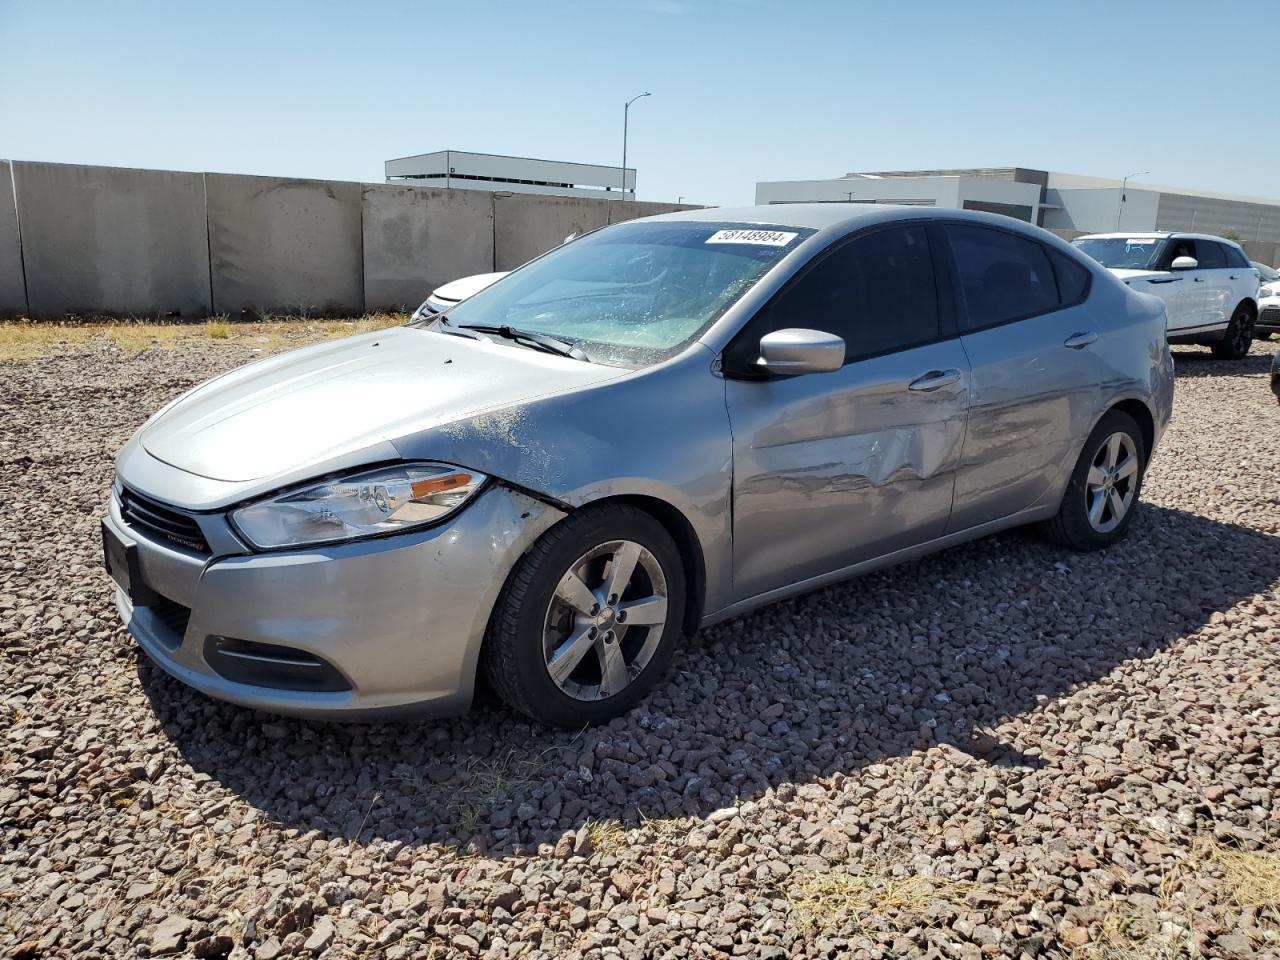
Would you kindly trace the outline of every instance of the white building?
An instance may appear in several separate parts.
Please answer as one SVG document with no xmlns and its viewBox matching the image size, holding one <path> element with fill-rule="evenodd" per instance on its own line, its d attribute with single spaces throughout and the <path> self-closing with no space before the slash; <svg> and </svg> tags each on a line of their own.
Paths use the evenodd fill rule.
<svg viewBox="0 0 1280 960">
<path fill-rule="evenodd" d="M 413 186 L 425 186 L 576 197 L 635 200 L 636 170 L 627 167 L 625 178 L 621 167 L 564 162 L 446 150 L 385 161 L 385 182 Z"/>
<path fill-rule="evenodd" d="M 1025 168 L 1012 167 L 854 173 L 826 180 L 760 182 L 756 188 L 756 203 L 778 203 L 807 201 L 896 203 L 980 210 L 1001 213 L 1063 233 L 1087 233 L 1120 230 L 1180 230 L 1233 235 L 1244 241 L 1280 241 L 1280 200 L 1155 185 L 1128 180 L 1099 178 Z"/>
</svg>

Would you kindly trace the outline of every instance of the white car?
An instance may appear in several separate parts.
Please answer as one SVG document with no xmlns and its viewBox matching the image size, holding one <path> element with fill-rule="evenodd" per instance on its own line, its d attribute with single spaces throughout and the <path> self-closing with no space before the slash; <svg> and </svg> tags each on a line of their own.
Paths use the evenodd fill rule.
<svg viewBox="0 0 1280 960">
<path fill-rule="evenodd" d="M 446 283 L 435 289 L 421 305 L 413 313 L 412 320 L 416 321 L 440 313 L 489 286 L 498 280 L 506 276 L 509 271 L 500 271 L 467 276 Z"/>
<path fill-rule="evenodd" d="M 1169 343 L 1208 344 L 1217 358 L 1238 359 L 1248 354 L 1259 313 L 1259 275 L 1237 243 L 1218 237 L 1191 233 L 1141 232 L 1100 234 L 1077 238 L 1072 244 L 1104 266 L 1136 291 L 1155 295 L 1167 304 Z"/>
<path fill-rule="evenodd" d="M 1269 339 L 1272 334 L 1280 333 L 1280 271 L 1259 262 L 1253 262 L 1253 266 L 1258 270 L 1261 280 L 1258 296 L 1259 313 L 1255 328 L 1255 336 L 1262 340 Z"/>
</svg>

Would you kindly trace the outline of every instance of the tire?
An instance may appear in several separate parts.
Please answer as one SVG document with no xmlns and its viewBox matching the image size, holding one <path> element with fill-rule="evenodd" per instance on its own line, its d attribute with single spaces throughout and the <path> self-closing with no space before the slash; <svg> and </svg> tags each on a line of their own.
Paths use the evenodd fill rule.
<svg viewBox="0 0 1280 960">
<path fill-rule="evenodd" d="M 1147 460 L 1142 432 L 1133 418 L 1120 410 L 1110 410 L 1103 416 L 1088 438 L 1069 479 L 1058 514 L 1046 523 L 1045 531 L 1053 541 L 1081 552 L 1105 548 L 1124 536 L 1137 509 Z M 1122 477 L 1112 467 L 1124 468 L 1128 456 L 1134 456 L 1133 471 Z M 1106 491 L 1115 491 L 1123 508 L 1117 520 L 1115 502 Z M 1100 492 L 1104 501 L 1095 518 L 1090 508 L 1097 506 Z M 1120 457 L 1113 454 L 1112 443 L 1118 443 Z M 1101 474 L 1090 474 L 1096 466 L 1101 470 Z M 1104 481 L 1109 474 L 1112 478 L 1110 484 Z"/>
<path fill-rule="evenodd" d="M 516 565 L 503 589 L 491 617 L 482 654 L 483 667 L 491 687 L 507 705 L 545 724 L 572 729 L 605 722 L 626 712 L 651 690 L 668 668 L 683 630 L 686 596 L 685 572 L 680 552 L 668 531 L 651 515 L 629 505 L 609 504 L 578 510 L 545 533 Z M 629 563 L 632 572 L 619 596 L 610 597 L 611 577 L 622 575 Z M 662 623 L 639 621 L 660 616 Z"/>
<path fill-rule="evenodd" d="M 1242 302 L 1236 309 L 1221 340 L 1211 344 L 1212 353 L 1217 359 L 1240 360 L 1248 354 L 1253 338 L 1254 315 L 1247 303 Z"/>
</svg>

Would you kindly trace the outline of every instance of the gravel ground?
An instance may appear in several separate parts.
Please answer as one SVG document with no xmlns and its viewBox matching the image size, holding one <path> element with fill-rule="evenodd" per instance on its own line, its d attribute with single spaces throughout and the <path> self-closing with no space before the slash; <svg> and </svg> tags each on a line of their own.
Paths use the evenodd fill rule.
<svg viewBox="0 0 1280 960">
<path fill-rule="evenodd" d="M 1234 364 L 1180 351 L 1176 420 L 1148 477 L 1144 506 L 1126 542 L 1103 554 L 1073 555 L 1018 531 L 777 605 L 698 634 L 681 654 L 669 682 L 626 718 L 579 735 L 543 730 L 489 702 L 462 719 L 417 725 L 332 726 L 266 716 L 206 699 L 152 668 L 115 621 L 97 530 L 117 448 L 148 413 L 181 389 L 252 356 L 245 345 L 212 342 L 137 354 L 98 346 L 0 368 L 0 656 L 6 676 L 0 713 L 0 945 L 13 956 L 482 957 L 1174 957 L 1280 956 L 1280 411 L 1265 385 L 1266 349 Z"/>
</svg>

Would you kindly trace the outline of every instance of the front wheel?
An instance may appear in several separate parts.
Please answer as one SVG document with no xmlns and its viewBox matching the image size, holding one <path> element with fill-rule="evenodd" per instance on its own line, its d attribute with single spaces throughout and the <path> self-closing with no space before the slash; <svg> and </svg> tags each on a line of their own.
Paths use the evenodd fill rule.
<svg viewBox="0 0 1280 960">
<path fill-rule="evenodd" d="M 1146 465 L 1146 454 L 1141 431 L 1132 417 L 1118 409 L 1105 414 L 1087 440 L 1068 483 L 1058 514 L 1046 523 L 1047 534 L 1055 541 L 1076 550 L 1087 551 L 1106 547 L 1123 537 L 1136 509 Z"/>
<path fill-rule="evenodd" d="M 1241 359 L 1247 355 L 1252 344 L 1254 323 L 1253 313 L 1247 304 L 1242 303 L 1236 308 L 1222 340 L 1212 344 L 1211 349 L 1214 356 L 1220 359 L 1236 360 Z"/>
<path fill-rule="evenodd" d="M 484 669 L 493 688 L 508 705 L 546 724 L 569 728 L 605 722 L 625 712 L 653 687 L 670 663 L 681 633 L 685 606 L 685 574 L 679 550 L 668 531 L 651 515 L 628 505 L 608 504 L 580 510 L 550 529 L 518 563 L 496 604 L 484 645 Z"/>
</svg>

